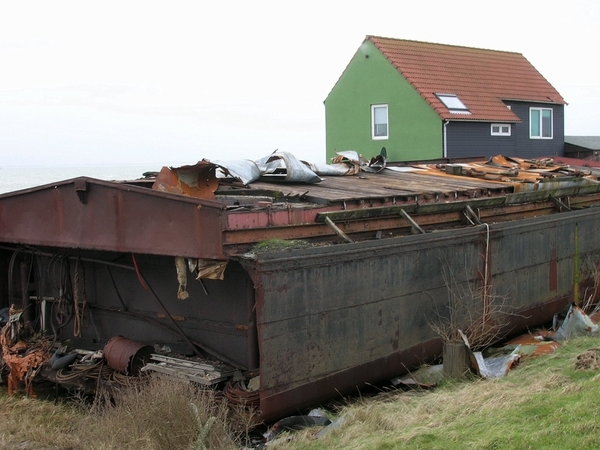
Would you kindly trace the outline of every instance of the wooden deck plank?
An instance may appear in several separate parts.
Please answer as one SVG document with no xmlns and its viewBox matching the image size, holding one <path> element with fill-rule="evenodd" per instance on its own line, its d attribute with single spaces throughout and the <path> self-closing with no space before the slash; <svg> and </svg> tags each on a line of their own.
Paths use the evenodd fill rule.
<svg viewBox="0 0 600 450">
<path fill-rule="evenodd" d="M 424 194 L 437 195 L 450 195 L 456 192 L 461 193 L 486 190 L 492 192 L 506 190 L 510 188 L 508 184 L 485 180 L 460 177 L 439 176 L 422 172 L 399 172 L 387 170 L 379 173 L 370 173 L 364 172 L 356 176 L 325 177 L 321 183 L 311 185 L 303 184 L 277 183 L 257 182 L 252 184 L 251 189 L 257 189 L 278 191 L 289 197 L 301 197 L 322 203 L 333 202 L 365 200 L 372 200 L 393 197 L 408 197 Z"/>
</svg>

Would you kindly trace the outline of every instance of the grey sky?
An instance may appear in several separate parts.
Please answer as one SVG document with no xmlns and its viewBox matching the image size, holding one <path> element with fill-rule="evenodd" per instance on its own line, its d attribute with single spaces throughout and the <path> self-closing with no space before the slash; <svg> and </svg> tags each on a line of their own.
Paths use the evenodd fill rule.
<svg viewBox="0 0 600 450">
<path fill-rule="evenodd" d="M 600 135 L 600 3 L 596 0 L 547 1 L 527 0 L 495 2 L 469 1 L 380 1 L 367 4 L 308 0 L 301 2 L 262 1 L 194 2 L 12 2 L 0 0 L 0 166 L 160 163 L 169 164 L 193 163 L 203 158 L 226 159 L 243 158 L 256 159 L 278 149 L 292 152 L 303 159 L 318 162 L 325 161 L 325 119 L 323 101 L 367 34 L 517 52 L 522 53 L 566 99 L 566 135 Z"/>
</svg>

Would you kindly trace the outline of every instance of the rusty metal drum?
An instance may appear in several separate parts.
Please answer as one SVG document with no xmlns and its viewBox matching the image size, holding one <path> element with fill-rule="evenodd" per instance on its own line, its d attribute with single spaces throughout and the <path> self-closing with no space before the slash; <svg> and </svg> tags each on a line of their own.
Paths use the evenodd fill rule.
<svg viewBox="0 0 600 450">
<path fill-rule="evenodd" d="M 108 341 L 103 351 L 104 357 L 111 368 L 129 375 L 138 375 L 141 369 L 148 361 L 153 351 L 151 346 L 135 341 L 126 338 L 122 336 L 115 336 Z"/>
</svg>

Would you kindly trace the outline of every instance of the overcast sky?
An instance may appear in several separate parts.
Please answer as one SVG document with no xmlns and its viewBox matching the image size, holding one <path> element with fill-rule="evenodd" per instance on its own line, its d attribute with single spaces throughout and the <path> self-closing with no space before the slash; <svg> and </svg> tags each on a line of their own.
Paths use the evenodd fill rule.
<svg viewBox="0 0 600 450">
<path fill-rule="evenodd" d="M 297 2 L 265 1 L 127 2 L 49 1 L 37 2 L 0 0 L 0 167 L 21 166 L 160 163 L 165 165 L 193 163 L 201 159 L 257 159 L 277 149 L 292 152 L 303 160 L 325 162 L 325 118 L 323 101 L 367 34 L 372 35 L 518 52 L 523 54 L 566 99 L 566 135 L 600 135 L 600 0 L 588 0 L 420 1 L 335 2 L 326 0 Z"/>
</svg>

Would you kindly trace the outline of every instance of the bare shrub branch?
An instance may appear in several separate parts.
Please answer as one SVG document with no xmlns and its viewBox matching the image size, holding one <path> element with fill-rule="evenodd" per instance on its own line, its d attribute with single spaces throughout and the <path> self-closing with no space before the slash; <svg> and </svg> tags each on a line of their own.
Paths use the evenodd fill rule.
<svg viewBox="0 0 600 450">
<path fill-rule="evenodd" d="M 585 261 L 583 271 L 584 277 L 591 280 L 592 284 L 591 288 L 586 288 L 583 297 L 583 301 L 582 308 L 588 315 L 592 315 L 600 310 L 600 291 L 599 293 L 600 285 L 600 259 L 590 257 Z"/>
<path fill-rule="evenodd" d="M 461 331 L 467 338 L 472 350 L 477 351 L 495 343 L 504 338 L 509 331 L 507 326 L 511 308 L 507 304 L 507 296 L 494 295 L 490 293 L 491 289 L 490 285 L 477 287 L 468 282 L 459 284 L 450 270 L 445 268 L 443 274 L 448 297 L 444 312 L 434 311 L 435 319 L 430 322 L 431 329 L 445 341 L 462 340 Z"/>
</svg>

